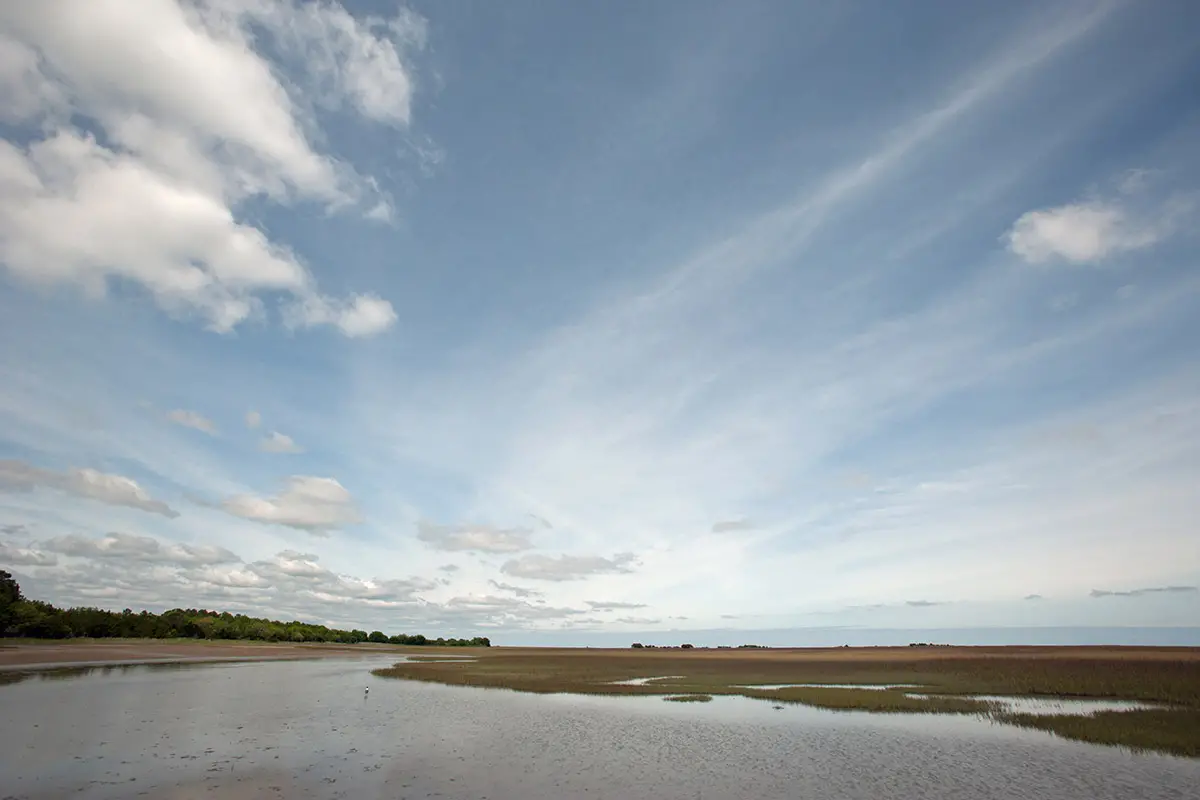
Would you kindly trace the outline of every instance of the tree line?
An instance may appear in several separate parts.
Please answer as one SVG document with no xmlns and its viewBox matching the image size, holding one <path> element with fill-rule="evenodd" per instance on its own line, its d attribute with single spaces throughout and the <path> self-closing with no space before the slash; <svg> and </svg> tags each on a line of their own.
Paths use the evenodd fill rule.
<svg viewBox="0 0 1200 800">
<path fill-rule="evenodd" d="M 96 638 L 181 638 L 239 640 L 257 640 L 277 642 L 320 642 L 350 644 L 362 642 L 417 646 L 457 646 L 490 647 L 488 637 L 460 638 L 429 638 L 421 634 L 400 634 L 388 636 L 381 631 L 343 630 L 297 621 L 285 622 L 203 609 L 172 609 L 159 614 L 146 611 L 135 612 L 128 608 L 120 612 L 90 607 L 59 608 L 49 603 L 25 598 L 17 582 L 8 572 L 0 570 L 0 636 L 54 639 L 81 637 Z"/>
</svg>

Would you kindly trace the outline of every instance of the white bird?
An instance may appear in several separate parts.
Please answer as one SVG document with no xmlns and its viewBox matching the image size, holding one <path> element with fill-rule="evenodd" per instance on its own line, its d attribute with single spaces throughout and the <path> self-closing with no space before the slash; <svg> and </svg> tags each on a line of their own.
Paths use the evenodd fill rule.
<svg viewBox="0 0 1200 800">
<path fill-rule="evenodd" d="M 369 687 L 367 687 L 364 689 L 364 693 L 369 693 Z"/>
</svg>

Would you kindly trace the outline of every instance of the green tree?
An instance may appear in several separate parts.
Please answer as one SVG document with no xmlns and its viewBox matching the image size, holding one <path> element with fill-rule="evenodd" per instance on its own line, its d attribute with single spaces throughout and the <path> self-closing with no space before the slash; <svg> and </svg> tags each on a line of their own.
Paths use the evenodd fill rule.
<svg viewBox="0 0 1200 800">
<path fill-rule="evenodd" d="M 9 572 L 0 570 L 0 636 L 5 635 L 6 631 L 13 623 L 13 606 L 23 600 L 19 585 Z"/>
<path fill-rule="evenodd" d="M 382 632 L 377 630 L 370 633 L 367 638 L 368 641 L 374 643 L 388 643 L 388 637 Z"/>
</svg>

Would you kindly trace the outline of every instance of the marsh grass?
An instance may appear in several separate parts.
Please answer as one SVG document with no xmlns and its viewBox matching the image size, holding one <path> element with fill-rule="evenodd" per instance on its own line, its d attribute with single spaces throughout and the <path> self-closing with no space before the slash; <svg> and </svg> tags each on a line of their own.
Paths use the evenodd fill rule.
<svg viewBox="0 0 1200 800">
<path fill-rule="evenodd" d="M 1200 757 L 1200 709 L 1144 709 L 1128 711 L 1105 711 L 1086 716 L 1018 714 L 1014 713 L 998 714 L 995 718 L 1006 723 L 1050 732 L 1065 738 L 1099 744 L 1124 746 L 1139 751 L 1153 751 L 1191 757 Z"/>
<path fill-rule="evenodd" d="M 664 701 L 681 703 L 712 702 L 713 696 L 706 694 L 684 694 L 680 695 L 669 695 L 662 698 Z"/>
<path fill-rule="evenodd" d="M 938 648 L 935 652 L 888 648 L 830 650 L 678 651 L 492 648 L 478 653 L 477 660 L 452 662 L 411 661 L 375 671 L 375 675 L 464 686 L 504 688 L 527 692 L 663 696 L 736 695 L 779 703 L 797 703 L 841 711 L 983 714 L 1007 723 L 1050 731 L 1071 739 L 1200 756 L 1200 650 L 1188 648 L 1013 648 Z M 1009 714 L 996 704 L 972 698 L 971 694 L 1128 700 L 1166 705 L 1172 708 L 1141 711 L 1101 712 L 1087 716 Z M 922 688 L 874 690 L 817 686 L 758 690 L 747 684 L 916 684 Z M 678 676 L 639 686 L 612 682 L 665 676 Z M 910 691 L 926 697 L 906 697 Z"/>
</svg>

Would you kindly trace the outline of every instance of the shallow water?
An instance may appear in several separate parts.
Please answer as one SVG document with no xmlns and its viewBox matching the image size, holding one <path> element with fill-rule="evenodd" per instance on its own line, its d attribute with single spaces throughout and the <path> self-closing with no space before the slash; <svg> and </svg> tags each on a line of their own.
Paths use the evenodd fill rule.
<svg viewBox="0 0 1200 800">
<path fill-rule="evenodd" d="M 636 678 L 609 682 L 610 685 L 645 686 L 653 682 L 683 678 L 686 676 L 675 675 L 670 676 L 657 676 L 641 678 Z"/>
<path fill-rule="evenodd" d="M 937 695 L 937 697 L 951 697 L 989 702 L 999 705 L 1001 711 L 1038 715 L 1062 715 L 1085 716 L 1104 711 L 1127 711 L 1158 708 L 1163 706 L 1133 701 L 1103 699 L 983 695 Z M 906 696 L 921 699 L 928 699 L 932 695 L 907 693 Z"/>
<path fill-rule="evenodd" d="M 367 670 L 376 664 L 364 659 L 80 669 L 0 685 L 0 797 L 34 800 L 67 797 L 90 798 L 474 798 L 534 800 L 583 797 L 620 799 L 841 798 L 956 800 L 1025 797 L 1091 800 L 1193 798 L 1200 781 L 1200 761 L 1127 753 L 962 716 L 841 714 L 795 705 L 776 711 L 769 702 L 724 696 L 703 704 L 665 704 L 657 697 L 534 695 L 375 678 Z"/>
</svg>

